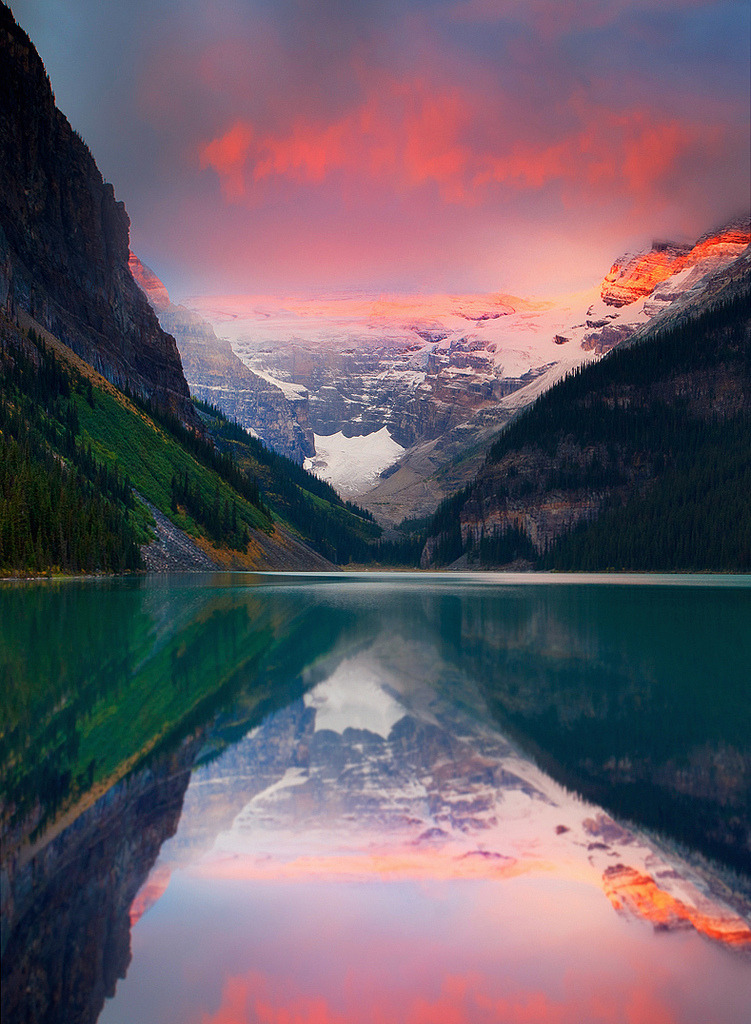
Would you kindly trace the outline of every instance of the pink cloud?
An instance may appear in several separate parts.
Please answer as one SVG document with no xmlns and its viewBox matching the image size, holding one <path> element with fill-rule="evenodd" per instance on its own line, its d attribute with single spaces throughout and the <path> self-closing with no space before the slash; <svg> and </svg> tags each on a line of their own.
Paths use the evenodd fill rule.
<svg viewBox="0 0 751 1024">
<path fill-rule="evenodd" d="M 494 181 L 516 189 L 539 189 L 552 182 L 563 183 L 569 192 L 575 194 L 605 191 L 639 201 L 656 196 L 662 183 L 685 157 L 696 155 L 710 155 L 723 133 L 717 127 L 661 118 L 641 109 L 613 112 L 597 107 L 583 108 L 578 101 L 580 126 L 551 144 L 516 143 L 509 154 L 487 157 L 487 167 L 476 175 L 475 184 L 481 185 Z"/>
<path fill-rule="evenodd" d="M 218 173 L 222 185 L 222 189 L 227 199 L 232 200 L 240 199 L 245 193 L 245 165 L 253 137 L 253 127 L 246 122 L 237 121 L 226 133 L 214 139 L 200 149 L 200 164 L 202 168 L 211 167 Z"/>
<path fill-rule="evenodd" d="M 552 123 L 557 112 L 565 127 L 553 123 L 529 125 L 505 146 L 487 130 L 488 116 L 481 97 L 455 87 L 433 88 L 423 79 L 392 79 L 371 90 L 363 101 L 335 120 L 298 120 L 288 127 L 261 134 L 250 120 L 238 120 L 225 132 L 200 146 L 200 165 L 217 171 L 225 197 L 234 202 L 248 198 L 257 184 L 274 178 L 318 186 L 337 175 L 364 182 L 373 181 L 402 193 L 433 187 L 446 203 L 474 204 L 488 199 L 500 188 L 506 192 L 539 191 L 551 185 L 561 186 L 569 197 L 601 192 L 641 202 L 658 196 L 664 183 L 686 158 L 709 159 L 723 138 L 721 128 L 658 115 L 638 107 L 613 112 L 578 95 L 547 114 Z"/>
</svg>

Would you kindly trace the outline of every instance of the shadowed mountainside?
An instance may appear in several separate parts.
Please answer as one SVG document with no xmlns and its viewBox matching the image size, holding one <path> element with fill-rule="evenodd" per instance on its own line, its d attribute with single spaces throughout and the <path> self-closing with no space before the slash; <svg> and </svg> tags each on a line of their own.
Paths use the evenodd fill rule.
<svg viewBox="0 0 751 1024">
<path fill-rule="evenodd" d="M 0 3 L 0 306 L 13 317 L 20 308 L 61 339 L 112 383 L 127 389 L 200 431 L 174 339 L 164 332 L 129 270 L 129 220 L 123 203 L 116 201 L 112 185 L 105 183 L 88 148 L 57 107 L 43 63 L 25 32 L 16 24 L 8 7 Z"/>
</svg>

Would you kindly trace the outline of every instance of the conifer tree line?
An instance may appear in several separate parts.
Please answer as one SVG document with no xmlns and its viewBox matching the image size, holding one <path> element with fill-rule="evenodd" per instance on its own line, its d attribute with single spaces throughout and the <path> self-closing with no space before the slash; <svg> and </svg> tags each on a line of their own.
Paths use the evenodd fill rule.
<svg viewBox="0 0 751 1024">
<path fill-rule="evenodd" d="M 182 506 L 192 518 L 206 529 L 217 547 L 224 545 L 236 550 L 245 550 L 249 542 L 249 533 L 246 525 L 238 522 L 237 505 L 235 499 L 230 503 L 227 497 L 222 501 L 217 484 L 212 502 L 207 502 L 203 497 L 198 480 L 192 478 L 186 469 L 184 475 L 179 477 L 173 475 L 171 481 L 171 510 L 176 514 Z M 254 504 L 261 505 L 257 482 L 253 482 L 257 500 Z"/>
<path fill-rule="evenodd" d="M 73 394 L 77 390 L 90 404 L 94 401 L 90 383 L 65 369 L 33 329 L 28 334 L 29 347 L 10 329 L 3 329 L 0 353 L 0 571 L 28 573 L 50 570 L 96 572 L 119 572 L 141 566 L 137 533 L 130 514 L 134 503 L 130 482 L 115 470 L 97 461 L 80 439 L 80 424 Z"/>
<path fill-rule="evenodd" d="M 242 471 L 231 454 L 219 449 L 209 437 L 204 437 L 185 426 L 178 418 L 162 409 L 152 402 L 145 401 L 125 388 L 124 393 L 139 407 L 146 411 L 153 420 L 161 425 L 199 462 L 207 468 L 215 472 L 235 491 L 270 519 L 270 511 L 263 501 L 257 478 Z"/>
<path fill-rule="evenodd" d="M 748 571 L 751 567 L 751 287 L 727 298 L 720 297 L 694 317 L 615 350 L 596 363 L 579 367 L 538 399 L 536 403 L 501 432 L 489 450 L 485 466 L 474 482 L 440 504 L 427 531 L 433 564 L 446 565 L 466 553 L 470 562 L 491 567 L 521 557 L 540 568 L 578 570 Z M 462 537 L 461 517 L 481 519 L 483 503 L 491 500 L 502 508 L 510 501 L 517 513 L 553 492 L 565 501 L 566 495 L 591 497 L 600 508 L 600 515 L 558 538 L 540 553 L 523 531 L 504 529 Z M 717 395 L 730 397 L 726 405 L 710 406 L 715 381 Z"/>
<path fill-rule="evenodd" d="M 211 431 L 220 443 L 231 444 L 237 452 L 255 465 L 262 476 L 263 500 L 281 517 L 298 530 L 302 538 L 315 550 L 336 564 L 372 562 L 381 545 L 373 546 L 381 532 L 371 514 L 352 502 L 344 501 L 330 485 L 291 460 L 268 448 L 239 424 L 231 421 L 214 405 L 194 400 L 198 410 L 209 423 Z"/>
</svg>

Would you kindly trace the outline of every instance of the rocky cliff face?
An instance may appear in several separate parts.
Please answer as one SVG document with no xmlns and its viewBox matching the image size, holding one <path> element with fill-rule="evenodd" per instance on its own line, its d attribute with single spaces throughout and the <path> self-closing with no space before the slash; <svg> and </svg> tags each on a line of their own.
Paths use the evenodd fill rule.
<svg viewBox="0 0 751 1024">
<path fill-rule="evenodd" d="M 26 34 L 17 26 L 9 9 L 0 3 L 0 303 L 12 316 L 17 308 L 24 309 L 115 384 L 128 389 L 176 415 L 188 425 L 198 427 L 174 338 L 164 333 L 128 268 L 129 220 L 123 204 L 115 199 L 113 187 L 105 183 L 89 150 L 58 109 L 42 62 Z"/>
<path fill-rule="evenodd" d="M 217 337 L 211 324 L 188 308 L 171 302 L 166 288 L 156 274 L 131 253 L 129 259 L 131 273 L 154 309 L 164 330 L 176 339 L 186 376 L 193 394 L 200 399 L 218 406 L 223 412 L 257 435 L 270 447 L 301 464 L 304 459 L 315 454 L 314 438 L 308 415 L 308 396 L 304 389 L 284 389 L 249 369 L 233 352 L 227 339 Z"/>
<path fill-rule="evenodd" d="M 720 268 L 739 256 L 751 241 L 751 230 L 748 220 L 741 219 L 705 235 L 691 246 L 668 242 L 655 242 L 649 252 L 634 255 L 626 254 L 616 261 L 602 283 L 601 298 L 608 305 L 618 308 L 648 296 L 652 298 L 653 313 L 658 311 L 667 303 L 682 295 L 705 275 Z"/>
</svg>

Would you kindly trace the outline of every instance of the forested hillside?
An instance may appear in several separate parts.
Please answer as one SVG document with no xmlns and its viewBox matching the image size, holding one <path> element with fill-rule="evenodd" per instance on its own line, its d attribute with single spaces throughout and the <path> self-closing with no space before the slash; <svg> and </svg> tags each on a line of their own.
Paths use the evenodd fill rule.
<svg viewBox="0 0 751 1024">
<path fill-rule="evenodd" d="M 351 502 L 343 500 L 331 486 L 286 457 L 268 448 L 238 424 L 228 419 L 217 407 L 197 401 L 196 405 L 209 433 L 247 475 L 258 483 L 264 500 L 275 514 L 318 552 L 336 564 L 369 561 L 373 559 L 373 544 L 382 534 L 370 513 Z"/>
<path fill-rule="evenodd" d="M 26 318 L 24 328 L 0 314 L 0 573 L 7 575 L 47 572 L 119 572 L 149 567 L 142 554 L 157 530 L 150 508 L 158 510 L 213 563 L 228 568 L 323 568 L 331 564 L 366 563 L 384 558 L 401 560 L 400 550 L 380 541 L 381 531 L 369 513 L 340 498 L 331 486 L 270 449 L 212 407 L 197 403 L 206 434 L 188 429 L 179 419 L 113 387 L 59 341 Z"/>
<path fill-rule="evenodd" d="M 21 328 L 4 316 L 0 317 L 0 569 L 4 574 L 45 572 L 117 572 L 141 567 L 141 547 L 153 538 L 155 525 L 149 506 L 156 508 L 216 563 L 261 568 L 277 549 L 280 561 L 304 558 L 305 548 L 293 551 L 276 527 L 255 480 L 247 476 L 228 454 L 220 452 L 211 440 L 185 427 L 177 418 L 144 405 L 114 387 L 48 333 L 32 326 Z"/>
<path fill-rule="evenodd" d="M 137 568 L 140 564 L 139 540 L 145 539 L 144 522 L 137 523 L 134 513 L 135 503 L 130 480 L 105 462 L 96 459 L 82 437 L 78 401 L 95 404 L 91 383 L 68 372 L 32 331 L 25 346 L 6 321 L 0 327 L 0 571 L 37 572 L 48 567 L 65 571 L 115 571 Z"/>
<path fill-rule="evenodd" d="M 501 433 L 490 449 L 484 466 L 473 483 L 441 505 L 428 528 L 422 564 L 440 567 L 464 557 L 471 567 L 516 563 L 545 568 L 581 570 L 746 570 L 751 568 L 751 291 L 748 260 L 743 258 L 709 299 L 674 322 L 628 346 L 616 349 L 596 364 L 580 368 L 540 398 L 536 404 Z"/>
</svg>

